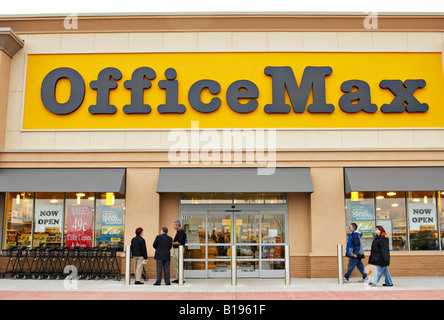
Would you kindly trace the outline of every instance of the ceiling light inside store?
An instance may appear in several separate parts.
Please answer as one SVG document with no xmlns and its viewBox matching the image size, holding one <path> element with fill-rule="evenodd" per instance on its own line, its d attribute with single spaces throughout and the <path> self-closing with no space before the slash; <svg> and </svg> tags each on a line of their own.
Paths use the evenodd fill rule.
<svg viewBox="0 0 444 320">
<path fill-rule="evenodd" d="M 387 192 L 387 195 L 390 196 L 395 196 L 396 194 L 396 192 Z"/>
<path fill-rule="evenodd" d="M 398 207 L 400 205 L 398 203 L 394 203 L 390 206 L 394 207 Z"/>
</svg>

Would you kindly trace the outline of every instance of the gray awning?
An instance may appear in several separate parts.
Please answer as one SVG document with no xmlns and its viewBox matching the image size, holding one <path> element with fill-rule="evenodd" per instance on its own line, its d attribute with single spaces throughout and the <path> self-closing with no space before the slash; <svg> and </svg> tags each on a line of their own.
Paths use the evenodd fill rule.
<svg viewBox="0 0 444 320">
<path fill-rule="evenodd" d="M 12 169 L 0 169 L 0 192 L 117 192 L 123 194 L 125 193 L 125 184 L 126 169 L 102 168 L 57 168 L 53 169 L 41 168 L 26 168 L 20 169 L 16 168 Z"/>
<path fill-rule="evenodd" d="M 267 175 L 258 175 L 258 168 L 161 168 L 157 188 L 157 193 L 170 192 L 310 192 L 314 192 L 309 168 L 277 168 L 273 174 Z"/>
<path fill-rule="evenodd" d="M 353 191 L 370 191 L 374 192 L 381 191 L 433 191 L 444 190 L 444 167 L 383 167 L 381 168 L 345 168 L 344 176 L 345 180 L 345 192 L 347 194 Z"/>
</svg>

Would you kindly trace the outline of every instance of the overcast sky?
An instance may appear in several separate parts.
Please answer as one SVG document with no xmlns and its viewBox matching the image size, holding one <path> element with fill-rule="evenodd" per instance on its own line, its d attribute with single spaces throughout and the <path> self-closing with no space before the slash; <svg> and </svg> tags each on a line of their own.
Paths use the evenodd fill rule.
<svg viewBox="0 0 444 320">
<path fill-rule="evenodd" d="M 228 12 L 304 12 L 380 12 L 395 13 L 400 12 L 405 13 L 409 12 L 426 13 L 444 13 L 444 0 L 359 0 L 256 0 L 224 0 L 220 1 L 212 0 L 145 0 L 139 1 L 129 0 L 121 1 L 67 0 L 18 0 L 8 1 L 4 0 L 0 6 L 0 15 L 43 14 L 65 14 L 76 13 L 80 14 L 97 13 L 188 13 L 213 12 L 219 13 Z"/>
</svg>

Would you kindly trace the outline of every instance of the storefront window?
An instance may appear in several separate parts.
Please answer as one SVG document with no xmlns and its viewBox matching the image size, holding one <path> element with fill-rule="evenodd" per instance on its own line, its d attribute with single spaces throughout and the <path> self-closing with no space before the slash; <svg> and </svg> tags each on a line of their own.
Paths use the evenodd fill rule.
<svg viewBox="0 0 444 320">
<path fill-rule="evenodd" d="M 181 193 L 180 203 L 183 204 L 286 204 L 286 193 Z"/>
<path fill-rule="evenodd" d="M 376 192 L 376 224 L 383 226 L 389 236 L 389 244 L 391 250 L 408 250 L 407 233 L 406 213 L 405 202 L 405 192 Z"/>
<path fill-rule="evenodd" d="M 123 249 L 125 201 L 124 195 L 113 193 L 65 193 L 59 192 L 47 193 L 7 192 L 5 196 L 5 204 L 3 226 L 3 236 L 1 244 L 4 250 L 13 246 L 25 246 L 29 247 L 56 246 L 82 247 L 101 246 L 117 247 L 119 250 Z"/>
<path fill-rule="evenodd" d="M 6 194 L 4 222 L 5 229 L 3 235 L 2 247 L 5 249 L 15 246 L 31 246 L 33 209 L 34 203 L 34 194 L 25 192 L 21 193 L 16 193 L 12 192 Z"/>
<path fill-rule="evenodd" d="M 372 192 L 354 192 L 346 196 L 346 235 L 347 239 L 349 235 L 349 225 L 353 222 L 358 225 L 358 229 L 362 235 L 362 239 L 364 250 L 370 250 L 372 241 L 374 236 L 374 228 L 375 230 L 374 217 L 375 208 L 374 193 Z"/>
<path fill-rule="evenodd" d="M 439 240 L 438 231 L 435 192 L 408 192 L 408 212 L 409 226 L 410 248 L 412 250 L 439 250 Z"/>
<path fill-rule="evenodd" d="M 33 241 L 33 247 L 48 246 L 61 246 L 62 238 L 62 228 L 64 220 L 64 193 L 36 193 L 35 208 L 34 230 Z"/>
<path fill-rule="evenodd" d="M 236 193 L 234 196 L 234 203 L 237 204 L 281 204 L 286 203 L 286 193 Z"/>
<path fill-rule="evenodd" d="M 233 200 L 232 193 L 181 193 L 181 197 L 180 202 L 182 204 L 231 204 Z"/>
<path fill-rule="evenodd" d="M 363 234 L 364 250 L 370 250 L 372 241 L 374 236 L 374 228 L 377 224 L 383 226 L 389 237 L 390 250 L 400 251 L 407 250 L 442 250 L 444 247 L 443 236 L 444 238 L 444 217 L 443 200 L 444 192 L 426 191 L 419 191 L 401 192 L 397 191 L 395 192 L 356 192 L 346 195 L 346 223 L 347 237 L 349 232 L 348 229 L 349 224 L 353 222 L 357 223 L 359 231 Z M 374 223 L 372 220 L 372 209 L 375 213 Z M 373 231 L 367 228 L 373 227 Z"/>
<path fill-rule="evenodd" d="M 441 243 L 441 248 L 444 248 L 444 206 L 443 200 L 444 202 L 443 196 L 444 198 L 444 191 L 439 191 L 438 193 L 438 197 L 439 201 L 438 202 L 439 222 L 439 226 Z"/>
</svg>

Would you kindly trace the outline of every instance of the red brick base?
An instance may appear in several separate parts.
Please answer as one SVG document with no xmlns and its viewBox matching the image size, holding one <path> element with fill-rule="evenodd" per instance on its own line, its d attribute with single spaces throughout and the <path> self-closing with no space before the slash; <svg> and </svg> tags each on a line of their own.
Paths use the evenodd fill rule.
<svg viewBox="0 0 444 320">
<path fill-rule="evenodd" d="M 389 270 L 392 276 L 444 276 L 444 253 L 441 255 L 420 255 L 392 256 Z M 291 275 L 292 278 L 337 278 L 337 257 L 291 257 L 290 261 Z M 348 258 L 343 257 L 343 274 L 347 271 Z M 359 272 L 356 268 L 350 277 L 361 277 Z M 363 259 L 364 266 L 368 269 L 373 267 L 367 263 L 368 257 Z"/>
<path fill-rule="evenodd" d="M 403 276 L 444 276 L 444 253 L 439 255 L 391 255 L 391 263 L 389 268 L 391 275 L 396 277 Z M 299 256 L 290 258 L 290 276 L 293 278 L 337 278 L 337 257 L 318 257 Z M 148 278 L 152 279 L 156 277 L 156 266 L 154 258 L 150 258 L 145 268 Z M 0 275 L 2 275 L 6 267 L 8 260 L 6 257 L 0 257 Z M 119 257 L 120 263 L 121 274 L 125 275 L 125 259 Z M 343 274 L 345 274 L 349 258 L 343 257 Z M 360 277 L 358 270 L 354 270 L 351 277 Z M 171 265 L 171 279 L 175 278 L 174 270 Z M 368 257 L 363 259 L 364 266 L 369 267 L 367 263 Z"/>
</svg>

